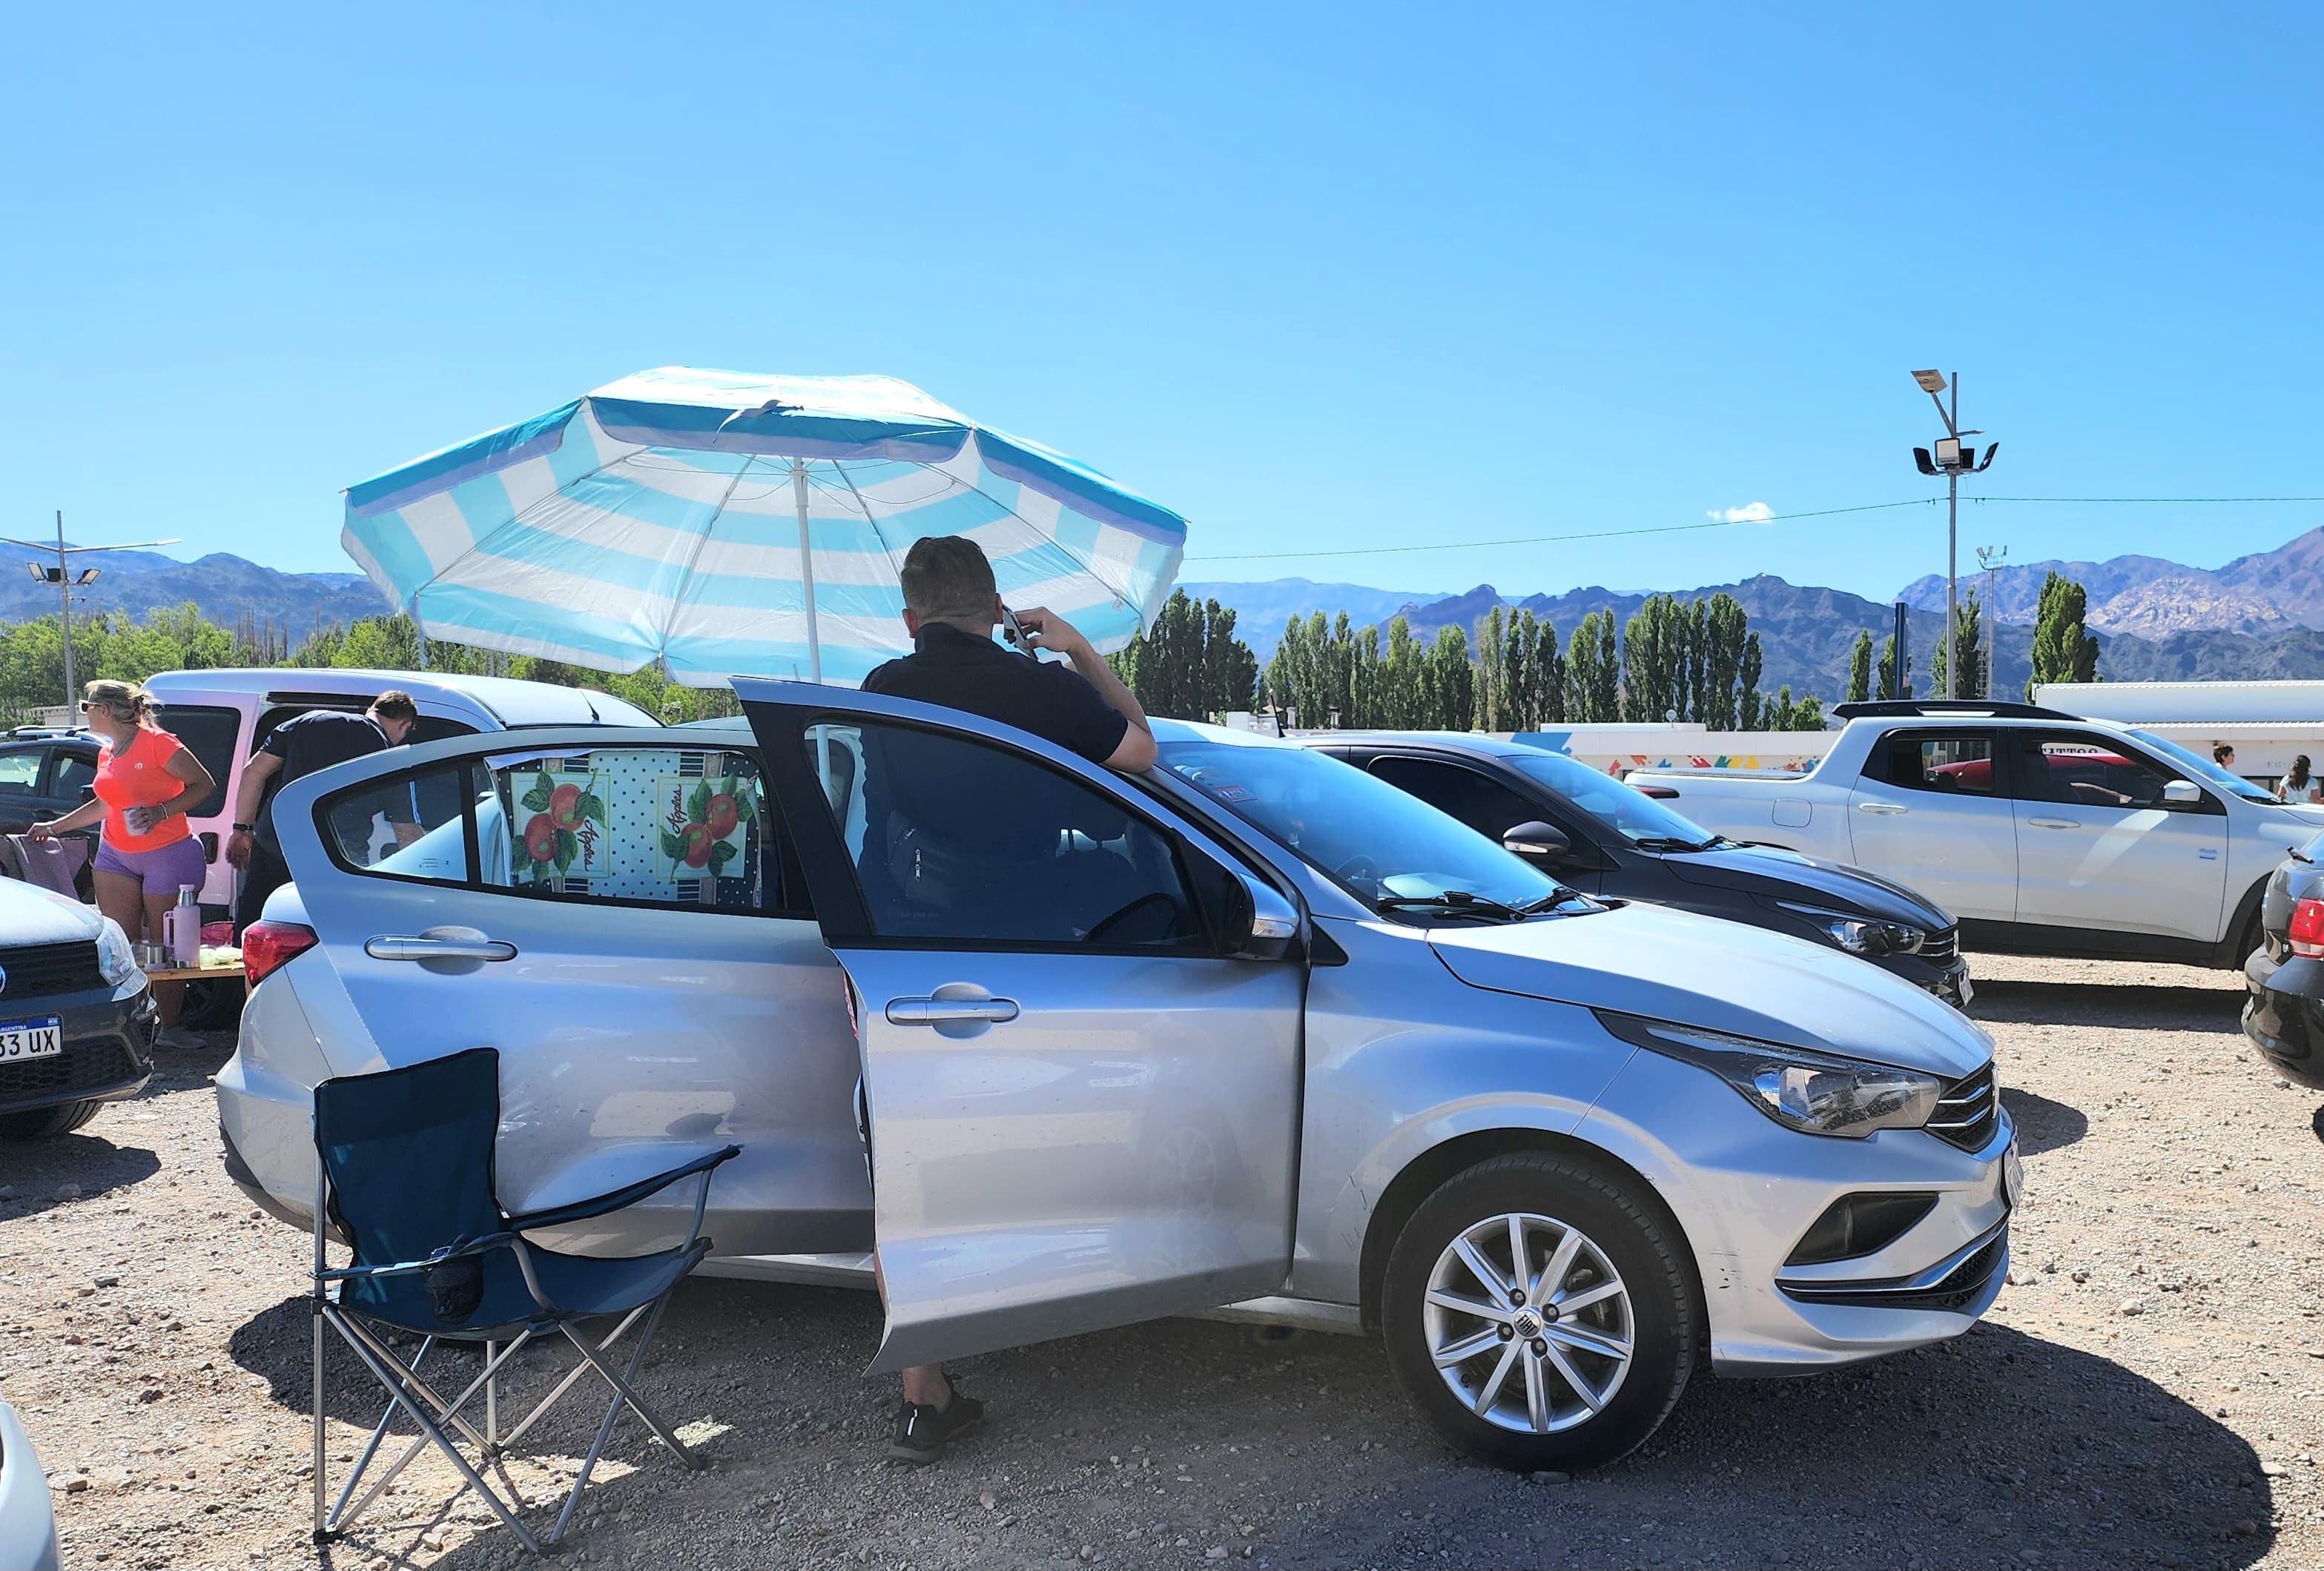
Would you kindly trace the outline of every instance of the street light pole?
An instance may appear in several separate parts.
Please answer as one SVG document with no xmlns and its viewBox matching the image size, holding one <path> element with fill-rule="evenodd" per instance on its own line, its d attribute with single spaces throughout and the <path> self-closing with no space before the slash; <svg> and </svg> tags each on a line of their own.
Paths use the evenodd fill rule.
<svg viewBox="0 0 2324 1571">
<path fill-rule="evenodd" d="M 1959 662 L 1957 642 L 1958 592 L 1957 536 L 1958 481 L 1962 473 L 1978 473 L 1989 466 L 1998 444 L 1988 444 L 1982 464 L 1978 462 L 1975 448 L 1962 446 L 1962 436 L 1982 435 L 1981 430 L 1962 431 L 1958 425 L 1958 372 L 1950 379 L 1951 405 L 1949 409 L 1944 397 L 1949 382 L 1944 374 L 1932 369 L 1912 372 L 1917 384 L 1932 398 L 1949 434 L 1935 442 L 1933 458 L 1930 448 L 1914 448 L 1917 468 L 1925 474 L 1943 473 L 1948 481 L 1948 546 L 1947 611 L 1940 650 L 1945 662 L 1945 698 L 1957 696 Z"/>
<path fill-rule="evenodd" d="M 1983 613 L 1985 623 L 1983 629 L 1987 671 L 1985 697 L 1995 698 L 1997 689 L 1997 650 L 1999 622 L 1997 608 L 1997 573 L 2006 561 L 2008 552 L 2006 546 L 1997 548 L 1981 546 L 1975 551 L 1987 577 L 1987 596 Z"/>
<path fill-rule="evenodd" d="M 100 575 L 102 569 L 87 566 L 76 575 L 71 572 L 69 556 L 86 552 L 143 548 L 180 543 L 178 538 L 105 546 L 68 546 L 65 541 L 60 509 L 55 513 L 56 537 L 53 545 L 0 537 L 0 542 L 55 556 L 55 566 L 38 562 L 28 564 L 34 577 L 59 586 L 65 702 L 69 726 L 78 694 L 72 641 L 70 594 L 74 588 L 88 586 Z"/>
</svg>

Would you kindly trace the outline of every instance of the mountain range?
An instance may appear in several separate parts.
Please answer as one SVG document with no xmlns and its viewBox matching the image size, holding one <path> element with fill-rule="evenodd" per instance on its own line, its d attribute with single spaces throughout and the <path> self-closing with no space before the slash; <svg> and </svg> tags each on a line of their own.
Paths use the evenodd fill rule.
<svg viewBox="0 0 2324 1571">
<path fill-rule="evenodd" d="M 2030 675 L 2032 629 L 2042 584 L 2053 569 L 2084 584 L 2089 624 L 2100 645 L 2099 673 L 2111 680 L 2213 680 L 2324 677 L 2324 528 L 2307 531 L 2273 551 L 2240 557 L 2218 569 L 2195 568 L 2158 557 L 2127 555 L 2100 562 L 2046 561 L 2001 567 L 1990 578 L 1999 624 L 1987 618 L 2000 693 L 2021 693 Z M 1469 629 L 1496 604 L 1534 611 L 1566 634 L 1591 610 L 1610 609 L 1619 622 L 1635 611 L 1650 592 L 1618 592 L 1598 586 L 1513 597 L 1484 583 L 1459 594 L 1410 593 L 1292 578 L 1255 583 L 1185 583 L 1187 593 L 1235 608 L 1240 633 L 1265 662 L 1293 612 L 1346 610 L 1358 628 L 1401 614 L 1423 638 L 1449 624 Z M 1736 583 L 1671 590 L 1683 600 L 1726 592 L 1741 602 L 1763 641 L 1765 690 L 1784 684 L 1831 700 L 1844 691 L 1849 654 L 1859 629 L 1871 631 L 1877 645 L 1892 629 L 1892 606 L 1837 589 L 1796 585 L 1772 574 Z M 1895 597 L 1906 604 L 1908 637 L 1916 686 L 1928 691 L 1930 663 L 1943 627 L 1945 579 L 1932 574 L 1909 583 Z M 1963 574 L 1962 588 L 1987 592 L 1985 574 Z"/>
<path fill-rule="evenodd" d="M 2031 624 L 2046 573 L 2058 570 L 2086 586 L 2089 625 L 2100 642 L 2099 674 L 2114 681 L 2324 677 L 2324 528 L 2306 531 L 2275 550 L 2242 556 L 2218 569 L 2195 568 L 2156 556 L 2124 556 L 2099 562 L 2047 561 L 2002 566 L 1989 580 L 2001 622 L 1993 629 L 2000 691 L 2021 692 L 2030 671 Z M 185 562 L 150 551 L 117 551 L 75 556 L 74 567 L 99 567 L 99 580 L 74 595 L 77 613 L 117 611 L 135 615 L 190 601 L 213 620 L 233 628 L 244 615 L 284 629 L 292 644 L 314 629 L 384 611 L 381 594 L 361 573 L 283 573 L 226 553 Z M 1424 639 L 1450 624 L 1468 630 L 1496 604 L 1530 611 L 1568 637 L 1585 613 L 1603 607 L 1626 620 L 1649 593 L 1591 587 L 1513 596 L 1483 583 L 1458 594 L 1391 590 L 1293 577 L 1255 583 L 1183 582 L 1194 599 L 1214 598 L 1237 611 L 1238 631 L 1265 662 L 1272 654 L 1290 615 L 1345 611 L 1355 626 L 1383 625 L 1400 613 Z M 1892 625 L 1890 604 L 1763 574 L 1737 583 L 1671 590 L 1683 599 L 1726 592 L 1743 604 L 1763 643 L 1765 690 L 1784 684 L 1831 700 L 1844 691 L 1848 656 L 1859 629 L 1883 639 Z M 1904 586 L 1914 670 L 1923 690 L 1942 622 L 1944 579 L 1929 575 Z M 55 588 L 29 575 L 0 578 L 0 621 L 54 614 Z M 1979 573 L 1962 579 L 1983 592 L 1988 580 Z"/>
</svg>

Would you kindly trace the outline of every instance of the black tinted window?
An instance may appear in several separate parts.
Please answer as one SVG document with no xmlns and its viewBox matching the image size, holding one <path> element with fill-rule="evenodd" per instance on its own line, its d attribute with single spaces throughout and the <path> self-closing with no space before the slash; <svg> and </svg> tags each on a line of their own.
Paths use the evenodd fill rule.
<svg viewBox="0 0 2324 1571">
<path fill-rule="evenodd" d="M 820 777 L 857 873 L 874 933 L 889 938 L 1065 946 L 1200 948 L 1208 942 L 1169 841 L 1114 798 L 1034 758 L 955 735 L 883 723 L 817 726 L 805 739 L 810 764 Z"/>
<path fill-rule="evenodd" d="M 1993 741 L 1989 733 L 1948 733 L 1917 730 L 1891 732 L 1879 741 L 1867 775 L 1900 788 L 1944 794 L 1990 797 L 1997 794 Z"/>
<path fill-rule="evenodd" d="M 96 773 L 96 759 L 73 752 L 60 750 L 55 754 L 48 793 L 58 798 L 71 798 L 92 787 Z"/>
<path fill-rule="evenodd" d="M 187 817 L 198 819 L 217 814 L 225 804 L 226 788 L 235 763 L 242 721 L 239 710 L 211 706 L 169 704 L 160 710 L 157 722 L 191 749 L 217 784 L 211 794 L 188 812 Z"/>
<path fill-rule="evenodd" d="M 1515 825 L 1545 818 L 1543 811 L 1514 790 L 1468 767 L 1408 757 L 1381 757 L 1371 761 L 1370 772 L 1498 842 Z"/>
<path fill-rule="evenodd" d="M 2161 770 L 2142 758 L 2120 751 L 2105 739 L 2087 734 L 2028 734 L 2021 736 L 2015 773 L 2015 795 L 2021 799 L 2102 808 L 2134 809 L 2165 806 L 2164 786 L 2182 776 Z"/>
</svg>

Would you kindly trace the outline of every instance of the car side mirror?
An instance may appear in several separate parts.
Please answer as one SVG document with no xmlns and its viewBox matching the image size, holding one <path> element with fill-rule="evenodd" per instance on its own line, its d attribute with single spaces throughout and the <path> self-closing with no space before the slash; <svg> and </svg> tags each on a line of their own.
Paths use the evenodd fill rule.
<svg viewBox="0 0 2324 1571">
<path fill-rule="evenodd" d="M 2174 780 L 2164 785 L 2163 795 L 2165 804 L 2175 805 L 2197 805 L 2202 801 L 2202 794 L 2200 786 L 2187 780 Z"/>
<path fill-rule="evenodd" d="M 1538 821 L 1531 821 L 1512 827 L 1504 833 L 1501 842 L 1505 850 L 1530 859 L 1562 862 L 1572 859 L 1572 844 L 1564 833 L 1553 825 Z"/>
<path fill-rule="evenodd" d="M 1284 959 L 1299 934 L 1300 918 L 1296 907 L 1271 886 L 1240 869 L 1230 869 L 1226 879 L 1225 947 L 1231 957 L 1261 960 Z"/>
<path fill-rule="evenodd" d="M 79 802 L 84 804 L 96 799 L 96 794 L 93 785 L 81 786 L 79 794 Z"/>
</svg>

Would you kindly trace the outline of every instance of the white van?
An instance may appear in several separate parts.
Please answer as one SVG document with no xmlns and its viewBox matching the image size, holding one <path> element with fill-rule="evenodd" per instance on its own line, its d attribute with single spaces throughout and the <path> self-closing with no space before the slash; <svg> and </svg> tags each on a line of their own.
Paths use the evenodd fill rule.
<svg viewBox="0 0 2324 1571">
<path fill-rule="evenodd" d="M 219 853 L 231 829 L 233 803 L 244 761 L 282 721 L 319 707 L 361 712 L 379 693 L 397 687 L 411 694 L 420 716 L 409 740 L 415 744 L 479 732 L 527 727 L 589 725 L 655 726 L 660 721 L 632 703 L 596 690 L 498 677 L 357 669 L 222 668 L 158 673 L 145 683 L 162 706 L 160 722 L 194 750 L 220 787 L 189 815 L 209 864 L 200 900 L 217 917 L 230 914 L 237 874 Z"/>
</svg>

